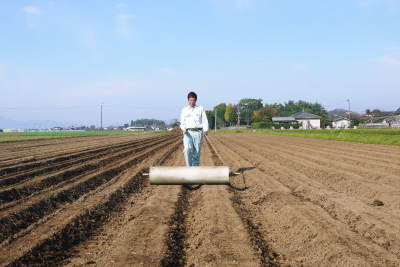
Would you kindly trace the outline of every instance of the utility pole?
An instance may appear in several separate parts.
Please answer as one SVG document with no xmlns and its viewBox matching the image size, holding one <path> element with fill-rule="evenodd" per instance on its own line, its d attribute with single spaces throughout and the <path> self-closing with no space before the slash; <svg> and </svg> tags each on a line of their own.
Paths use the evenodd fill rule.
<svg viewBox="0 0 400 267">
<path fill-rule="evenodd" d="M 103 103 L 101 103 L 100 110 L 100 127 L 102 131 L 103 129 Z"/>
<path fill-rule="evenodd" d="M 347 99 L 348 105 L 349 121 L 350 119 L 351 121 L 351 116 L 350 103 L 350 99 Z"/>
<path fill-rule="evenodd" d="M 349 118 L 350 124 L 349 128 L 351 128 L 351 114 L 350 103 L 350 99 L 347 99 L 348 104 L 348 108 Z"/>
<path fill-rule="evenodd" d="M 214 128 L 215 126 L 214 131 L 215 132 L 216 132 L 217 126 L 217 109 L 215 109 L 215 123 Z"/>
</svg>

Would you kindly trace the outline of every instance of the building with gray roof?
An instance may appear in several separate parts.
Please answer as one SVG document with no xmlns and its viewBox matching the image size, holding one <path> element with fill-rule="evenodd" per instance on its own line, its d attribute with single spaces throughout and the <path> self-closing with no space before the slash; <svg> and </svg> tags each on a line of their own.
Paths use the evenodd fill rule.
<svg viewBox="0 0 400 267">
<path fill-rule="evenodd" d="M 288 122 L 286 123 L 294 122 L 298 122 L 304 130 L 305 129 L 320 129 L 320 123 L 321 117 L 317 115 L 302 111 L 296 113 L 289 117 L 273 117 L 272 120 L 274 122 Z"/>
</svg>

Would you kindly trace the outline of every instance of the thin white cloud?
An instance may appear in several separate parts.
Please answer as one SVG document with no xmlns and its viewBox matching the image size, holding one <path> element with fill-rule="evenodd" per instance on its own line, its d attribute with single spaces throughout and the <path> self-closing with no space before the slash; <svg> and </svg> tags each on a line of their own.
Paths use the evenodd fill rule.
<svg viewBox="0 0 400 267">
<path fill-rule="evenodd" d="M 121 13 L 116 15 L 116 34 L 124 38 L 131 38 L 133 35 L 132 23 L 133 17 L 131 14 L 123 13 Z"/>
<path fill-rule="evenodd" d="M 381 56 L 374 59 L 375 66 L 382 67 L 387 69 L 391 69 L 400 67 L 400 46 L 396 45 L 392 45 L 384 48 L 384 55 Z"/>
<path fill-rule="evenodd" d="M 295 63 L 297 64 L 293 64 L 293 69 L 297 72 L 308 72 L 309 70 L 309 66 L 307 64 L 301 63 Z"/>
<path fill-rule="evenodd" d="M 400 8 L 400 0 L 358 0 L 358 3 L 361 8 L 372 8 L 382 6 L 382 7 L 391 8 Z"/>
<path fill-rule="evenodd" d="M 400 58 L 395 57 L 391 56 L 383 56 L 375 59 L 375 62 L 384 66 L 393 67 L 400 67 Z"/>
<path fill-rule="evenodd" d="M 384 48 L 385 52 L 392 54 L 400 54 L 400 46 L 392 46 Z"/>
<path fill-rule="evenodd" d="M 212 0 L 212 2 L 215 6 L 220 7 L 224 7 L 240 9 L 246 9 L 251 8 L 256 6 L 259 0 Z"/>
<path fill-rule="evenodd" d="M 364 8 L 368 8 L 373 6 L 375 1 L 373 0 L 359 0 L 358 3 L 360 7 Z"/>
<path fill-rule="evenodd" d="M 234 6 L 237 8 L 241 9 L 244 8 L 248 8 L 252 7 L 255 3 L 255 0 L 235 0 L 234 2 Z"/>
<path fill-rule="evenodd" d="M 26 14 L 33 15 L 39 15 L 43 12 L 42 11 L 39 7 L 33 6 L 25 6 L 23 9 L 23 10 Z"/>
<path fill-rule="evenodd" d="M 40 18 L 42 14 L 42 9 L 36 6 L 26 6 L 22 9 L 25 15 L 26 25 L 29 29 L 34 29 L 38 28 L 40 22 Z"/>
</svg>

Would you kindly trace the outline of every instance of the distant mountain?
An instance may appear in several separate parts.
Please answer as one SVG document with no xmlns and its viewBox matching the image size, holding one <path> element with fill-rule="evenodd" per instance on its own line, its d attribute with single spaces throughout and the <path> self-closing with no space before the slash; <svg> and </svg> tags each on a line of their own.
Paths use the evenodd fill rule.
<svg viewBox="0 0 400 267">
<path fill-rule="evenodd" d="M 69 127 L 74 125 L 73 123 L 61 122 L 54 121 L 50 120 L 32 120 L 22 121 L 12 120 L 0 117 L 0 129 L 5 129 L 9 128 L 14 129 L 47 129 L 53 127 Z"/>
</svg>

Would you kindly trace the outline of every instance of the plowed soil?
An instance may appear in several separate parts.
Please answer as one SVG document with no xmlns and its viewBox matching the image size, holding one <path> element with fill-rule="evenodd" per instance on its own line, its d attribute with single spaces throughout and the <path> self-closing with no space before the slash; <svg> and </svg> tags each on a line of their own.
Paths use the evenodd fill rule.
<svg viewBox="0 0 400 267">
<path fill-rule="evenodd" d="M 203 166 L 226 165 L 236 174 L 231 176 L 231 186 L 150 186 L 146 174 L 149 167 L 156 165 L 175 166 L 184 165 L 181 136 L 177 134 L 163 135 L 122 135 L 9 143 L 0 145 L 0 266 L 43 265 L 96 266 L 400 266 L 400 148 L 396 147 L 256 134 L 218 134 L 211 134 L 204 140 L 201 158 Z"/>
</svg>

